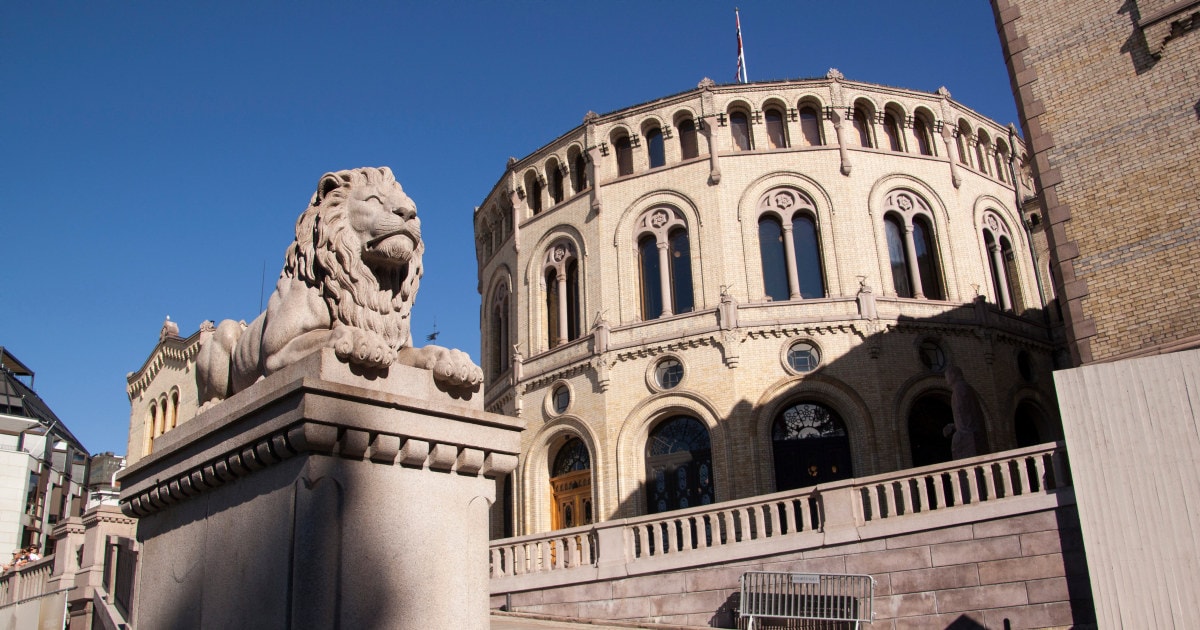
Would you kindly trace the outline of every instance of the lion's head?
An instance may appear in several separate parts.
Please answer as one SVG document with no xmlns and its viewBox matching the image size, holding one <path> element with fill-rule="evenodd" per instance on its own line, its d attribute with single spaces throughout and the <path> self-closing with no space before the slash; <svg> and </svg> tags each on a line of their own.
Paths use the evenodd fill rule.
<svg viewBox="0 0 1200 630">
<path fill-rule="evenodd" d="M 411 345 L 410 314 L 423 271 L 422 262 L 424 247 L 415 206 L 387 167 L 338 171 L 322 177 L 307 209 L 297 221 L 295 242 L 288 248 L 283 274 L 319 289 L 329 307 L 333 321 L 377 332 L 396 350 Z"/>
</svg>

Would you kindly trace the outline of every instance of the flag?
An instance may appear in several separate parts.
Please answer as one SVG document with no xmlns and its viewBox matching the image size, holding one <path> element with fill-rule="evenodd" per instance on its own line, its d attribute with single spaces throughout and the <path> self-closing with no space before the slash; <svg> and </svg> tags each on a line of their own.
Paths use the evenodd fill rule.
<svg viewBox="0 0 1200 630">
<path fill-rule="evenodd" d="M 737 36 L 737 73 L 734 80 L 741 83 L 748 83 L 747 73 L 740 24 L 740 16 L 736 7 L 735 9 L 735 17 Z"/>
</svg>

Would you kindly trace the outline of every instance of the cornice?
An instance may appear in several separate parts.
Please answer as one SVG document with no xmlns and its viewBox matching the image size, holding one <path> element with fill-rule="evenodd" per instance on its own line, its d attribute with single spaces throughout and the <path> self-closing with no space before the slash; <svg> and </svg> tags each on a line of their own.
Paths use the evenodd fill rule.
<svg viewBox="0 0 1200 630">
<path fill-rule="evenodd" d="M 198 330 L 187 338 L 173 337 L 167 337 L 158 343 L 143 365 L 138 370 L 127 375 L 127 395 L 131 402 L 140 396 L 166 364 L 168 360 L 186 363 L 192 361 L 199 351 L 199 340 L 202 331 Z"/>
</svg>

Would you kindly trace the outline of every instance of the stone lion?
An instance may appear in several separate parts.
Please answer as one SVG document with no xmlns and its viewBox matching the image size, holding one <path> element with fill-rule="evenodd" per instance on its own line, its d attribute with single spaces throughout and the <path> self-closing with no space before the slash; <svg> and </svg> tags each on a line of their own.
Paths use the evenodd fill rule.
<svg viewBox="0 0 1200 630">
<path fill-rule="evenodd" d="M 225 319 L 202 345 L 197 358 L 197 381 L 201 405 L 228 397 L 320 348 L 331 347 L 339 359 L 368 368 L 383 369 L 395 362 L 433 370 L 435 379 L 445 386 L 474 389 L 482 382 L 482 372 L 463 351 L 436 346 L 412 347 L 410 314 L 421 278 L 424 248 L 416 207 L 387 167 L 338 171 L 322 176 L 309 206 L 297 221 L 295 241 L 289 246 L 282 271 L 266 310 L 250 324 Z"/>
</svg>

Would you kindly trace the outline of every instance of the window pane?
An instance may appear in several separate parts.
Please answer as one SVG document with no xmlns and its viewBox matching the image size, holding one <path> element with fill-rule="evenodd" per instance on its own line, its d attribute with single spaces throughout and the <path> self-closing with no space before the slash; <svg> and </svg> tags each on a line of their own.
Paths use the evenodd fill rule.
<svg viewBox="0 0 1200 630">
<path fill-rule="evenodd" d="M 802 298 L 825 298 L 825 289 L 821 267 L 821 261 L 817 234 L 813 220 L 809 216 L 799 215 L 793 221 L 793 239 L 796 257 L 797 269 L 797 275 Z"/>
<path fill-rule="evenodd" d="M 558 344 L 559 330 L 558 286 L 557 275 L 555 270 L 550 270 L 546 275 L 546 297 L 547 333 L 548 347 L 553 348 Z"/>
<path fill-rule="evenodd" d="M 662 314 L 662 293 L 659 258 L 657 244 L 654 236 L 645 236 L 639 242 L 639 254 L 641 273 L 642 305 L 642 320 L 649 320 L 657 318 Z"/>
<path fill-rule="evenodd" d="M 579 317 L 580 305 L 580 289 L 578 265 L 577 261 L 573 261 L 568 264 L 566 272 L 567 316 L 567 338 L 571 341 L 580 337 Z"/>
<path fill-rule="evenodd" d="M 898 152 L 903 151 L 902 147 L 898 122 L 894 114 L 889 113 L 885 115 L 884 125 L 884 129 L 889 141 L 890 150 Z"/>
<path fill-rule="evenodd" d="M 919 118 L 914 118 L 914 133 L 917 139 L 919 152 L 923 155 L 933 155 L 932 148 L 931 139 L 929 135 L 929 130 L 923 119 Z"/>
<path fill-rule="evenodd" d="M 527 192 L 529 203 L 534 214 L 539 213 L 542 209 L 542 187 L 538 180 L 534 177 L 527 178 Z"/>
<path fill-rule="evenodd" d="M 890 263 L 893 279 L 894 288 L 898 296 L 909 298 L 913 297 L 912 291 L 909 280 L 909 271 L 906 256 L 903 233 L 899 224 L 894 218 L 888 217 L 885 221 L 885 229 L 888 246 Z"/>
<path fill-rule="evenodd" d="M 805 145 L 810 146 L 819 146 L 822 144 L 820 130 L 820 120 L 816 110 L 810 107 L 805 107 L 800 110 L 801 128 L 804 138 Z"/>
<path fill-rule="evenodd" d="M 581 152 L 575 156 L 572 168 L 572 175 L 574 191 L 577 193 L 581 192 L 588 187 L 586 168 L 586 160 Z"/>
<path fill-rule="evenodd" d="M 628 175 L 633 173 L 633 168 L 632 147 L 629 137 L 622 137 L 615 142 L 617 162 L 618 164 L 618 175 Z"/>
<path fill-rule="evenodd" d="M 927 299 L 944 299 L 938 275 L 935 253 L 932 240 L 932 233 L 922 219 L 916 219 L 913 224 L 913 235 L 917 258 L 917 264 L 923 293 Z"/>
<path fill-rule="evenodd" d="M 853 125 L 858 134 L 860 145 L 866 148 L 872 148 L 872 144 L 869 129 L 869 122 L 865 111 L 860 108 L 856 108 L 853 113 Z"/>
<path fill-rule="evenodd" d="M 730 123 L 734 149 L 740 151 L 749 151 L 751 147 L 749 126 L 747 116 L 743 113 L 739 112 L 735 112 L 730 115 Z"/>
<path fill-rule="evenodd" d="M 759 243 L 762 263 L 764 288 L 765 294 L 775 301 L 786 301 L 790 298 L 786 268 L 786 256 L 781 225 L 777 219 L 770 217 L 764 217 L 759 223 Z"/>
<path fill-rule="evenodd" d="M 766 126 L 769 143 L 771 148 L 782 148 L 786 147 L 786 141 L 782 113 L 776 109 L 769 109 L 765 111 Z"/>
<path fill-rule="evenodd" d="M 656 128 L 649 131 L 646 135 L 649 157 L 650 168 L 660 167 L 665 165 L 665 154 L 663 136 L 661 130 Z"/>
<path fill-rule="evenodd" d="M 679 123 L 678 128 L 681 156 L 682 159 L 689 159 L 698 157 L 698 143 L 696 126 L 692 120 L 684 120 Z"/>
<path fill-rule="evenodd" d="M 551 194 L 555 203 L 560 203 L 563 199 L 563 175 L 561 170 L 556 165 L 552 170 L 551 184 L 552 188 Z"/>
<path fill-rule="evenodd" d="M 680 229 L 670 233 L 670 251 L 673 312 L 677 314 L 693 311 L 693 297 L 689 238 L 686 230 Z"/>
</svg>

